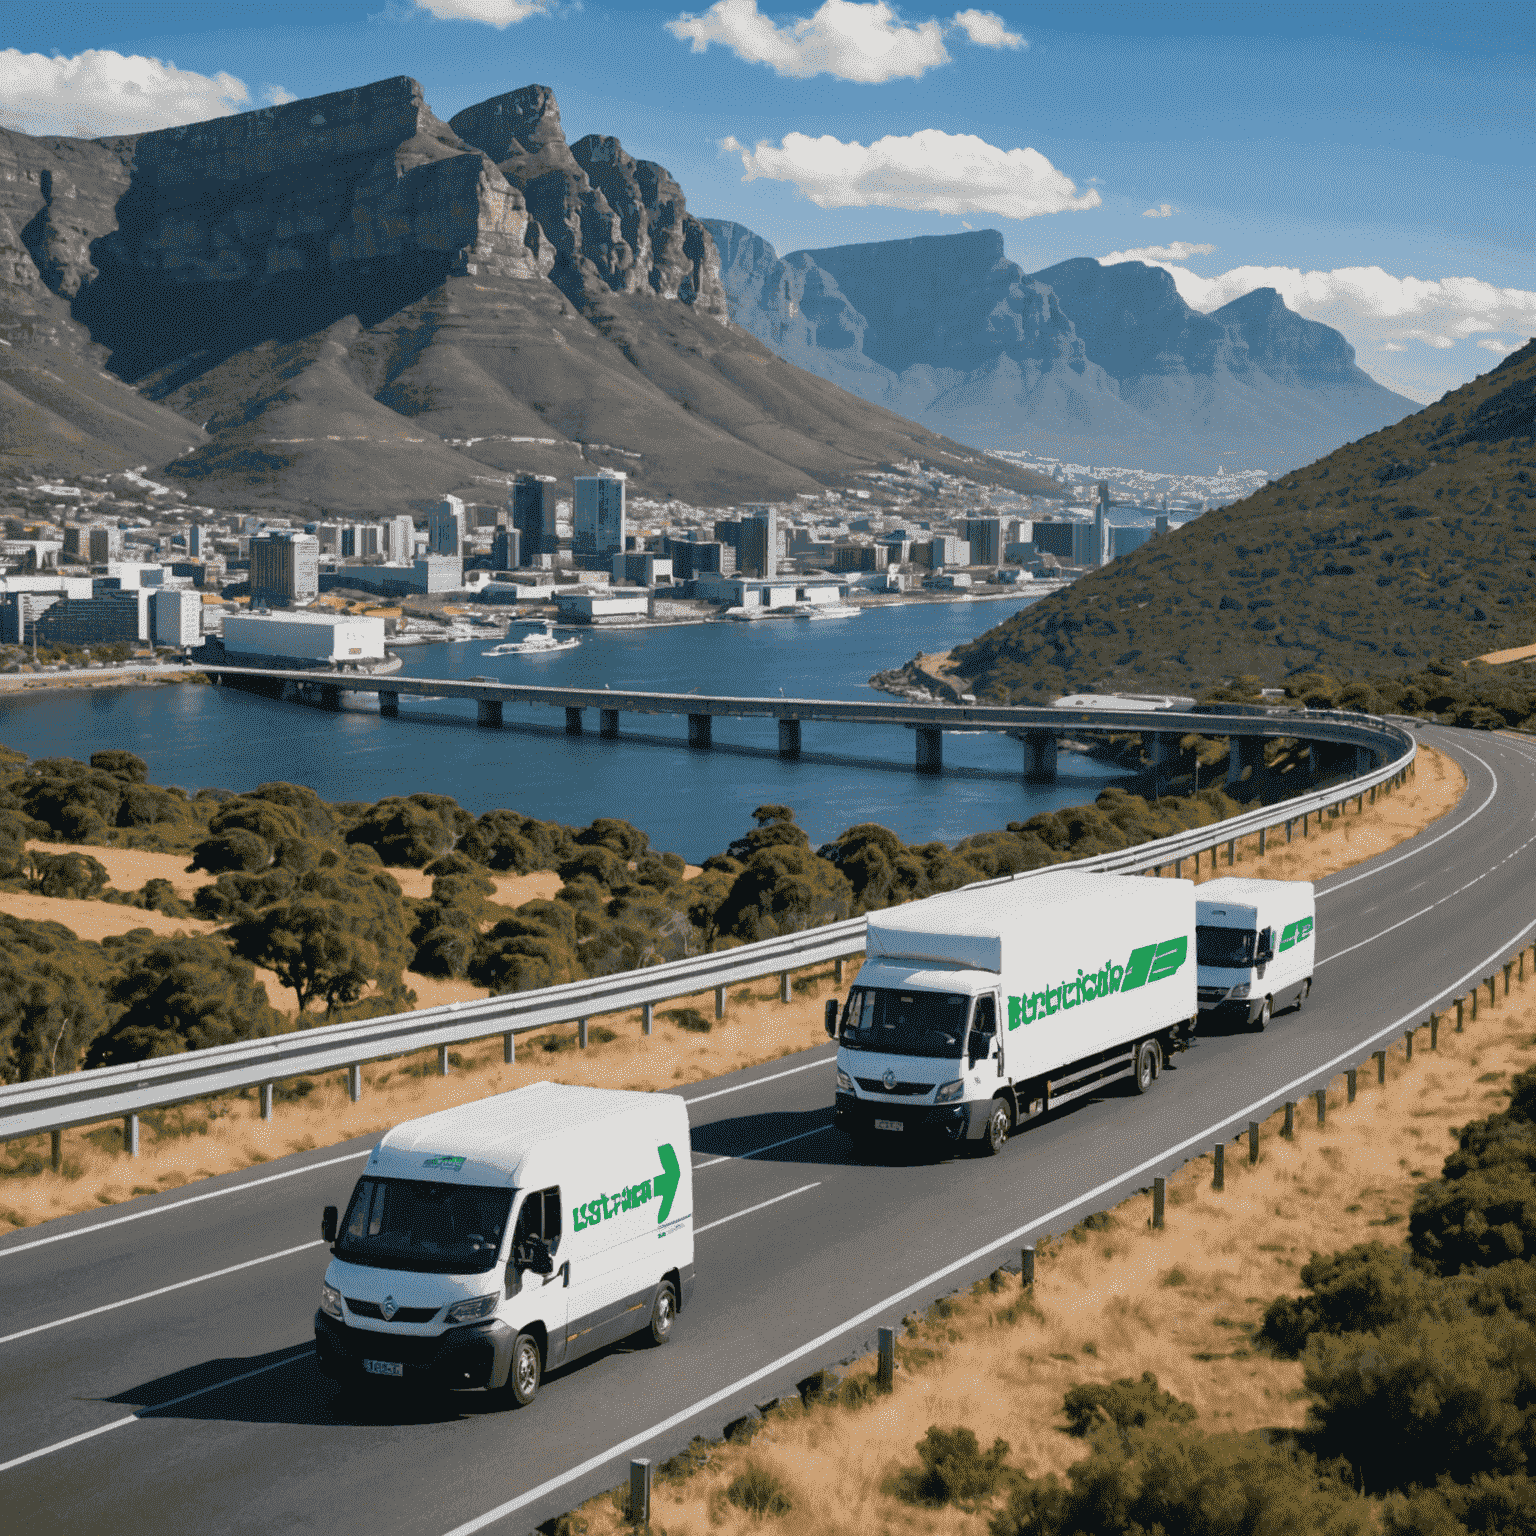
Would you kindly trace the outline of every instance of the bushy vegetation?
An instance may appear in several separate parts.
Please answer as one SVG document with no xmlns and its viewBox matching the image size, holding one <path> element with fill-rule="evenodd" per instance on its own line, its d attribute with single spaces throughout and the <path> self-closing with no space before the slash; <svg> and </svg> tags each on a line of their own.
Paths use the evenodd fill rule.
<svg viewBox="0 0 1536 1536">
<path fill-rule="evenodd" d="M 1081 689 L 1167 689 L 1192 694 L 1241 673 L 1273 686 L 1312 670 L 1382 690 L 1383 680 L 1536 642 L 1536 553 L 1529 538 L 1536 497 L 1533 403 L 1536 399 L 1536 343 L 1528 343 L 1488 373 L 1420 412 L 1279 479 L 1231 507 L 1214 510 L 1022 611 L 953 654 L 957 671 L 976 695 L 1027 704 Z"/>
<path fill-rule="evenodd" d="M 910 1502 L 936 1506 L 952 1503 L 971 1504 L 989 1497 L 996 1488 L 1010 1449 L 1008 1442 L 997 1437 L 989 1450 L 983 1451 L 973 1430 L 963 1425 L 947 1429 L 930 1425 L 923 1440 L 915 1445 L 921 1462 L 917 1467 L 904 1469 L 898 1479 L 897 1494 Z"/>
</svg>

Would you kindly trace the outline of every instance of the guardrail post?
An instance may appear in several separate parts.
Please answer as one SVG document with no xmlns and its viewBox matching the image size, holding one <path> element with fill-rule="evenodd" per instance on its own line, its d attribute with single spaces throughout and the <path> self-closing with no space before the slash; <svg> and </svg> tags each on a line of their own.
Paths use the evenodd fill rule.
<svg viewBox="0 0 1536 1536">
<path fill-rule="evenodd" d="M 630 1462 L 629 1511 L 630 1521 L 643 1531 L 649 1527 L 651 1510 L 652 1480 L 652 1464 L 649 1458 L 637 1458 Z"/>
<path fill-rule="evenodd" d="M 1235 864 L 1235 848 L 1236 838 L 1228 839 L 1227 849 L 1229 868 Z"/>
<path fill-rule="evenodd" d="M 585 1050 L 588 1046 L 588 1019 L 584 1017 L 578 1020 L 578 1048 Z"/>
<path fill-rule="evenodd" d="M 1431 1013 L 1428 1023 L 1429 1031 L 1429 1049 L 1433 1052 L 1437 1051 L 1438 1045 L 1438 1015 Z"/>
<path fill-rule="evenodd" d="M 1259 1153 L 1259 1122 L 1250 1120 L 1248 1128 L 1249 1150 L 1249 1162 L 1251 1166 L 1257 1164 Z"/>
<path fill-rule="evenodd" d="M 439 1075 L 445 1077 L 449 1074 L 449 1047 L 445 1044 L 440 1044 L 438 1048 L 438 1067 Z"/>
<path fill-rule="evenodd" d="M 1293 834 L 1293 819 L 1287 819 L 1285 823 L 1286 842 L 1288 846 L 1292 842 Z"/>
<path fill-rule="evenodd" d="M 1182 878 L 1182 857 L 1174 860 L 1174 877 L 1178 879 Z"/>
<path fill-rule="evenodd" d="M 1327 1091 L 1325 1087 L 1315 1090 L 1317 1122 L 1319 1128 L 1325 1127 L 1326 1121 L 1327 1097 Z"/>
<path fill-rule="evenodd" d="M 1377 1065 L 1378 1085 L 1384 1085 L 1386 1081 L 1386 1050 L 1377 1050 L 1372 1053 Z"/>
<path fill-rule="evenodd" d="M 1304 813 L 1302 818 L 1303 838 L 1307 838 L 1309 835 L 1308 823 L 1309 819 L 1308 813 Z"/>
<path fill-rule="evenodd" d="M 1503 972 L 1505 984 L 1504 991 L 1504 995 L 1508 997 L 1510 990 L 1511 979 L 1513 968 L 1513 961 L 1504 963 Z"/>
<path fill-rule="evenodd" d="M 516 1055 L 515 1033 L 511 1031 L 506 1031 L 503 1036 L 504 1052 L 504 1064 L 510 1065 L 515 1063 Z"/>
<path fill-rule="evenodd" d="M 1463 1018 L 1464 1000 L 1459 998 L 1455 1000 L 1456 1014 L 1456 1019 L 1455 1032 L 1463 1032 Z"/>
<path fill-rule="evenodd" d="M 356 1103 L 360 1101 L 362 1094 L 362 1072 L 361 1063 L 354 1063 L 348 1067 L 348 1088 L 350 1101 Z"/>
<path fill-rule="evenodd" d="M 1294 1102 L 1289 1101 L 1284 1104 L 1284 1121 L 1282 1135 L 1287 1139 L 1292 1139 L 1294 1131 L 1294 1113 L 1296 1106 Z"/>
<path fill-rule="evenodd" d="M 1346 1072 L 1347 1086 L 1347 1103 L 1352 1105 L 1355 1101 L 1357 1089 L 1357 1069 L 1352 1067 Z"/>
<path fill-rule="evenodd" d="M 1216 1192 L 1224 1191 L 1224 1143 L 1218 1142 L 1214 1148 L 1214 1163 L 1212 1187 Z"/>
<path fill-rule="evenodd" d="M 129 1114 L 124 1117 L 123 1124 L 124 1149 L 127 1156 L 136 1158 L 139 1154 L 140 1147 L 139 1118 L 137 1114 Z"/>
<path fill-rule="evenodd" d="M 1035 1278 L 1035 1268 L 1036 1250 L 1034 1244 L 1024 1245 L 1021 1251 L 1021 1287 L 1025 1289 L 1032 1288 Z"/>
<path fill-rule="evenodd" d="M 1496 999 L 1496 975 L 1490 975 L 1483 983 L 1488 987 L 1490 1006 L 1493 1006 Z"/>
<path fill-rule="evenodd" d="M 267 1083 L 261 1085 L 259 1090 L 260 1116 L 262 1120 L 270 1122 L 273 1118 L 274 1084 Z"/>
<path fill-rule="evenodd" d="M 1194 878 L 1198 881 L 1200 868 L 1200 854 L 1198 850 L 1193 854 L 1194 866 Z"/>
<path fill-rule="evenodd" d="M 844 969 L 845 963 L 844 959 L 840 957 L 834 961 L 834 981 L 836 985 L 842 985 L 844 980 Z"/>
<path fill-rule="evenodd" d="M 1159 1230 L 1164 1229 L 1166 1187 L 1164 1176 L 1155 1176 L 1153 1183 L 1153 1210 L 1151 1222 L 1153 1228 Z"/>
<path fill-rule="evenodd" d="M 653 1033 L 654 1003 L 648 1002 L 643 1005 L 642 1012 L 642 1034 L 649 1037 Z"/>
<path fill-rule="evenodd" d="M 50 1163 L 53 1173 L 60 1173 L 62 1166 L 62 1130 L 56 1129 L 50 1132 Z"/>
<path fill-rule="evenodd" d="M 790 971 L 786 970 L 781 973 L 780 980 L 780 1003 L 789 1004 L 792 1000 L 791 977 Z"/>
<path fill-rule="evenodd" d="M 1470 1017 L 1472 1022 L 1476 1022 L 1478 1016 L 1479 998 L 1479 989 L 1475 985 L 1470 997 L 1471 1008 Z"/>
<path fill-rule="evenodd" d="M 1413 1058 L 1414 1035 L 1415 1031 L 1412 1027 L 1404 1032 L 1405 1050 L 1405 1060 L 1410 1063 Z"/>
<path fill-rule="evenodd" d="M 725 1016 L 726 994 L 726 987 L 722 985 L 715 988 L 715 1017 L 717 1021 L 723 1020 Z"/>
<path fill-rule="evenodd" d="M 1260 858 L 1264 857 L 1266 852 L 1267 828 L 1261 827 L 1259 831 L 1258 854 Z"/>
<path fill-rule="evenodd" d="M 894 1365 L 894 1329 L 882 1326 L 878 1331 L 877 1391 L 881 1393 L 890 1393 L 893 1389 Z"/>
</svg>

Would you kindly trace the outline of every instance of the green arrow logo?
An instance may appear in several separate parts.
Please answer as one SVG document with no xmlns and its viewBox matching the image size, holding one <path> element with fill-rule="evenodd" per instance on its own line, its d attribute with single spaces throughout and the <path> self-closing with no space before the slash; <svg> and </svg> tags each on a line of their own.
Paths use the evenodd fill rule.
<svg viewBox="0 0 1536 1536">
<path fill-rule="evenodd" d="M 678 1159 L 671 1144 L 663 1144 L 656 1149 L 663 1168 L 662 1174 L 652 1178 L 652 1191 L 662 1201 L 658 1215 L 658 1224 L 665 1224 L 681 1181 L 681 1173 Z"/>
</svg>

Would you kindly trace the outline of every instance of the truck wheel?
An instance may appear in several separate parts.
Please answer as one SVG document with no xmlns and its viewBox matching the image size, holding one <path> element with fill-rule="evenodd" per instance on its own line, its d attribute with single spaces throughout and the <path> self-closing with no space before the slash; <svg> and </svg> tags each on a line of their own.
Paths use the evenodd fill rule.
<svg viewBox="0 0 1536 1536">
<path fill-rule="evenodd" d="M 1134 1080 L 1135 1091 L 1139 1094 L 1144 1094 L 1149 1091 L 1158 1076 L 1161 1064 L 1161 1054 L 1158 1044 L 1155 1040 L 1146 1040 L 1141 1043 L 1136 1052 Z"/>
<path fill-rule="evenodd" d="M 539 1389 L 542 1371 L 542 1361 L 538 1340 L 532 1333 L 520 1333 L 514 1343 L 507 1385 L 518 1406 L 527 1406 L 532 1403 Z"/>
<path fill-rule="evenodd" d="M 648 1329 L 651 1344 L 658 1346 L 665 1344 L 671 1336 L 677 1312 L 676 1295 L 671 1282 L 664 1280 L 659 1287 L 653 1306 Z"/>
<path fill-rule="evenodd" d="M 1012 1114 L 1006 1099 L 996 1098 L 992 1102 L 982 1143 L 982 1149 L 985 1155 L 997 1155 L 1005 1148 L 1012 1126 Z"/>
<path fill-rule="evenodd" d="M 1263 1032 L 1272 1017 L 1272 1001 L 1271 997 L 1265 997 L 1259 1014 L 1254 1023 L 1254 1028 L 1259 1032 Z"/>
<path fill-rule="evenodd" d="M 1294 1011 L 1301 1011 L 1304 1001 L 1309 997 L 1312 986 L 1312 978 L 1308 977 L 1298 993 L 1294 1005 Z"/>
</svg>

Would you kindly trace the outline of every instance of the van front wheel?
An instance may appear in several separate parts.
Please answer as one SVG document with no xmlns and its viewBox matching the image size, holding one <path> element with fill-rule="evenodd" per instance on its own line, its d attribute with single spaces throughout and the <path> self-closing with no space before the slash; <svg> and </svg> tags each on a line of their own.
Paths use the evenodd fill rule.
<svg viewBox="0 0 1536 1536">
<path fill-rule="evenodd" d="M 1006 1099 L 999 1098 L 992 1100 L 981 1148 L 986 1155 L 998 1155 L 1003 1151 L 1012 1128 L 1012 1114 Z"/>
<path fill-rule="evenodd" d="M 677 1308 L 676 1294 L 671 1281 L 663 1281 L 658 1289 L 653 1306 L 648 1330 L 651 1343 L 657 1346 L 665 1344 L 670 1338 L 676 1318 Z"/>
<path fill-rule="evenodd" d="M 527 1406 L 533 1402 L 540 1385 L 542 1369 L 541 1351 L 536 1336 L 522 1332 L 514 1343 L 508 1383 L 512 1395 L 518 1406 Z"/>
<path fill-rule="evenodd" d="M 1161 1052 L 1156 1040 L 1146 1040 L 1141 1043 L 1136 1052 L 1134 1079 L 1135 1091 L 1139 1094 L 1145 1094 L 1150 1090 L 1159 1073 L 1161 1065 Z"/>
</svg>

